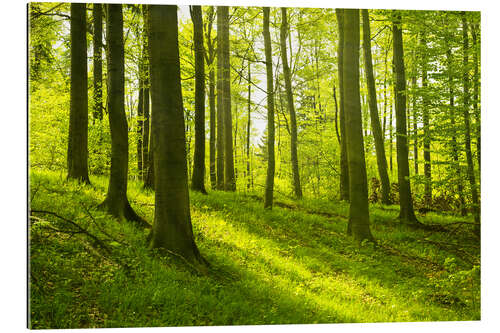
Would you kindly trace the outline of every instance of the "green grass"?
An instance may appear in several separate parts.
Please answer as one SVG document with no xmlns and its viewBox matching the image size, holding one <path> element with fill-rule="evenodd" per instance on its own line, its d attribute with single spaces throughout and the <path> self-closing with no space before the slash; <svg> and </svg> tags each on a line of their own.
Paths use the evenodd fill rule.
<svg viewBox="0 0 500 333">
<path fill-rule="evenodd" d="M 211 264 L 208 274 L 202 274 L 172 257 L 163 257 L 149 249 L 145 241 L 146 233 L 125 222 L 120 223 L 96 208 L 106 194 L 107 177 L 91 177 L 92 187 L 65 181 L 62 173 L 34 171 L 30 174 L 32 209 L 50 211 L 75 222 L 104 243 L 109 252 L 100 247 L 85 233 L 71 233 L 75 227 L 52 215 L 35 213 L 30 225 L 30 328 L 122 327 L 315 323 L 480 320 L 479 244 L 465 223 L 448 226 L 450 232 L 433 232 L 409 229 L 396 223 L 397 207 L 371 206 L 372 231 L 380 246 L 366 244 L 358 245 L 345 235 L 348 205 L 334 201 L 315 200 L 287 201 L 281 198 L 272 210 L 264 210 L 259 196 L 211 191 L 208 196 L 191 192 L 191 209 L 195 238 L 201 252 Z M 141 189 L 141 183 L 129 182 L 129 198 L 137 212 L 151 222 L 153 218 L 154 193 Z M 470 220 L 450 215 L 430 214 L 420 220 L 425 223 L 441 223 L 470 222 Z"/>
</svg>

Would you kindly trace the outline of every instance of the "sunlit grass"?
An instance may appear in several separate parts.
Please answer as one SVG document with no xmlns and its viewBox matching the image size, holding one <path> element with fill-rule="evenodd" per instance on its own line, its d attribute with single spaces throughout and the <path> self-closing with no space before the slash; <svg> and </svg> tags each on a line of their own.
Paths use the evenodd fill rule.
<svg viewBox="0 0 500 333">
<path fill-rule="evenodd" d="M 211 192 L 207 195 L 191 193 L 191 211 L 195 237 L 200 250 L 211 265 L 208 276 L 201 274 L 171 258 L 154 255 L 145 242 L 146 234 L 127 223 L 119 223 L 95 207 L 104 199 L 107 186 L 106 177 L 91 177 L 92 188 L 66 181 L 60 173 L 36 172 L 31 173 L 32 209 L 48 210 L 79 223 L 108 244 L 112 251 L 108 254 L 96 252 L 85 235 L 69 235 L 48 229 L 43 224 L 63 229 L 66 225 L 55 217 L 36 214 L 48 222 L 31 226 L 31 327 L 39 328 L 159 326 L 361 322 L 460 320 L 479 320 L 479 275 L 476 269 L 457 255 L 422 240 L 449 241 L 446 234 L 407 229 L 396 224 L 397 207 L 371 206 L 372 231 L 379 244 L 398 251 L 392 254 L 370 244 L 357 245 L 345 235 L 348 206 L 344 203 L 321 200 L 282 201 L 271 210 L 264 210 L 261 201 L 254 197 L 235 193 Z M 154 194 L 144 190 L 139 182 L 129 182 L 129 197 L 133 208 L 152 223 Z M 448 223 L 464 219 L 433 214 L 421 219 L 424 223 Z M 463 242 L 467 250 L 478 257 L 474 242 L 465 235 L 456 235 L 455 242 Z"/>
</svg>

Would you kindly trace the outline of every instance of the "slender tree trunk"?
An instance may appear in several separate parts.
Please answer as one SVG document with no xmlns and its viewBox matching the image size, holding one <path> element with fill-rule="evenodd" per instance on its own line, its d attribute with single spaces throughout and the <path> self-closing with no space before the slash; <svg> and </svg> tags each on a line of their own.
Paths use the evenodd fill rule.
<svg viewBox="0 0 500 333">
<path fill-rule="evenodd" d="M 345 19 L 344 24 L 344 55 L 343 59 L 344 75 L 344 96 L 346 124 L 346 131 L 349 171 L 350 204 L 348 233 L 352 234 L 356 240 L 360 242 L 364 240 L 374 241 L 369 225 L 368 191 L 363 139 L 359 80 L 359 50 L 360 44 L 359 17 L 359 10 L 355 9 L 344 9 Z"/>
<path fill-rule="evenodd" d="M 362 10 L 363 22 L 363 42 L 365 70 L 369 101 L 371 124 L 375 144 L 379 176 L 381 180 L 381 184 L 382 204 L 391 204 L 390 195 L 390 185 L 387 170 L 387 162 L 385 152 L 383 136 L 378 113 L 375 82 L 373 72 L 371 49 L 371 38 L 368 13 L 368 10 L 364 9 Z"/>
<path fill-rule="evenodd" d="M 93 40 L 93 74 L 94 96 L 94 111 L 93 118 L 101 120 L 103 119 L 102 86 L 102 5 L 94 2 L 93 7 L 93 17 L 94 21 Z"/>
<path fill-rule="evenodd" d="M 222 12 L 223 8 L 219 6 L 217 8 L 217 134 L 216 141 L 217 163 L 216 165 L 217 169 L 217 190 L 224 190 L 224 181 L 225 177 L 224 172 L 224 118 L 224 106 L 225 108 L 223 88 L 224 86 L 223 80 L 224 64 L 223 46 L 224 42 L 223 33 L 223 20 L 224 18 Z"/>
<path fill-rule="evenodd" d="M 70 112 L 67 159 L 68 173 L 67 177 L 85 183 L 90 184 L 88 172 L 88 103 L 87 80 L 87 53 L 86 30 L 86 4 L 81 4 L 71 3 L 71 10 L 70 31 L 71 45 L 71 73 L 70 80 L 71 84 L 70 93 Z"/>
<path fill-rule="evenodd" d="M 215 15 L 213 6 L 210 6 L 208 13 L 208 21 L 206 25 L 206 35 L 207 51 L 205 54 L 207 66 L 209 67 L 209 79 L 208 83 L 209 89 L 209 120 L 210 133 L 209 140 L 209 164 L 210 182 L 212 190 L 216 189 L 217 183 L 216 160 L 216 115 L 215 92 L 215 72 L 213 64 L 215 57 L 215 50 L 212 38 L 212 32 L 213 20 Z"/>
<path fill-rule="evenodd" d="M 137 164 L 139 177 L 142 178 L 143 170 L 143 144 L 144 118 L 144 114 L 143 110 L 144 104 L 144 94 L 142 72 L 142 64 L 139 67 L 139 89 L 137 109 Z"/>
<path fill-rule="evenodd" d="M 263 7 L 263 31 L 265 50 L 266 71 L 267 77 L 267 154 L 268 152 L 267 161 L 268 163 L 267 168 L 267 172 L 265 192 L 264 205 L 265 208 L 272 208 L 273 202 L 274 175 L 275 173 L 275 136 L 274 113 L 274 98 L 273 75 L 272 61 L 271 38 L 269 27 L 269 17 L 270 7 Z"/>
<path fill-rule="evenodd" d="M 476 233 L 480 234 L 480 218 L 479 201 L 476 182 L 475 178 L 473 160 L 471 148 L 471 141 L 470 118 L 469 112 L 470 104 L 470 91 L 469 93 L 470 86 L 468 70 L 469 64 L 468 56 L 469 52 L 468 31 L 468 24 L 465 11 L 462 14 L 463 46 L 463 94 L 464 92 L 463 100 L 463 113 L 465 129 L 465 148 L 467 163 L 467 175 L 470 183 L 473 206 L 473 210 L 474 220 L 477 225 L 475 229 Z"/>
<path fill-rule="evenodd" d="M 425 35 L 422 35 L 420 42 L 424 51 L 423 50 L 422 63 L 422 86 L 423 90 L 422 107 L 423 135 L 423 141 L 424 173 L 425 178 L 424 195 L 424 199 L 426 206 L 430 206 L 432 203 L 432 186 L 431 163 L 431 156 L 430 147 L 431 139 L 430 135 L 429 108 L 429 104 L 427 96 L 428 79 L 427 74 L 427 58 L 425 54 L 427 51 L 427 44 Z"/>
<path fill-rule="evenodd" d="M 280 31 L 281 59 L 282 57 L 284 79 L 287 98 L 287 103 L 290 115 L 291 139 L 291 157 L 294 192 L 296 198 L 301 199 L 302 197 L 302 191 L 300 181 L 300 179 L 297 150 L 297 125 L 293 94 L 292 90 L 290 69 L 288 63 L 286 42 L 288 25 L 287 20 L 287 9 L 283 7 L 281 8 L 282 16 L 282 21 Z"/>
<path fill-rule="evenodd" d="M 396 12 L 393 18 L 393 54 L 395 83 L 394 87 L 395 103 L 396 127 L 396 142 L 398 170 L 398 177 L 400 204 L 400 213 L 399 218 L 403 223 L 415 224 L 419 223 L 414 212 L 410 185 L 409 176 L 408 148 L 407 141 L 406 116 L 406 85 L 404 61 L 403 44 L 401 22 L 401 18 L 400 14 Z"/>
<path fill-rule="evenodd" d="M 472 34 L 473 48 L 473 64 L 474 68 L 473 79 L 473 106 L 475 118 L 476 126 L 476 140 L 477 158 L 479 169 L 481 171 L 481 118 L 479 104 L 479 83 L 480 79 L 479 72 L 479 57 L 480 47 L 478 47 L 477 34 L 477 24 L 472 24 L 472 28 L 471 30 Z"/>
<path fill-rule="evenodd" d="M 249 60 L 248 65 L 248 97 L 247 101 L 248 111 L 248 115 L 246 135 L 246 156 L 247 162 L 246 160 L 247 175 L 248 179 L 247 180 L 247 189 L 250 189 L 251 185 L 251 173 L 250 152 L 250 148 L 251 126 L 251 64 Z"/>
<path fill-rule="evenodd" d="M 195 54 L 195 146 L 193 168 L 193 172 L 191 182 L 191 188 L 202 193 L 206 193 L 204 182 L 205 174 L 205 80 L 204 57 L 203 24 L 202 11 L 201 6 L 192 6 L 191 13 L 194 30 L 193 35 Z"/>
<path fill-rule="evenodd" d="M 344 9 L 335 9 L 338 25 L 339 37 L 337 53 L 338 72 L 339 90 L 339 109 L 340 131 L 340 196 L 340 200 L 349 200 L 349 173 L 347 159 L 347 152 L 345 118 L 344 95 L 343 61 L 344 37 Z"/>
<path fill-rule="evenodd" d="M 413 137 L 414 143 L 413 141 L 414 159 L 414 174 L 417 175 L 419 174 L 418 165 L 418 120 L 416 100 L 417 100 L 416 96 L 413 96 L 413 105 L 412 109 L 413 113 Z M 416 77 L 415 74 L 412 78 L 412 87 L 416 87 L 417 83 L 416 82 Z"/>
<path fill-rule="evenodd" d="M 389 166 L 391 174 L 392 176 L 393 174 L 393 126 L 393 106 L 391 101 L 391 103 L 389 113 Z"/>
<path fill-rule="evenodd" d="M 222 48 L 220 52 L 222 65 L 221 69 L 222 81 L 222 95 L 224 126 L 223 125 L 224 135 L 224 190 L 229 191 L 236 191 L 236 186 L 233 153 L 232 128 L 231 94 L 230 67 L 230 57 L 229 52 L 230 48 L 229 35 L 229 6 L 220 6 L 216 8 L 218 17 L 221 16 L 221 37 L 222 43 L 218 44 L 218 48 Z M 219 31 L 219 24 L 218 26 L 218 33 Z"/>
<path fill-rule="evenodd" d="M 148 41 L 148 6 L 143 4 L 142 9 L 144 28 L 142 46 L 143 78 L 143 116 L 142 149 L 142 161 L 143 165 L 142 180 L 145 181 L 151 165 L 149 155 L 150 149 L 149 145 L 150 129 L 150 94 L 149 71 Z"/>
<path fill-rule="evenodd" d="M 460 211 L 462 216 L 466 216 L 465 201 L 463 191 L 463 186 L 460 167 L 458 147 L 457 140 L 457 132 L 455 118 L 455 108 L 454 99 L 453 78 L 451 70 L 452 57 L 451 48 L 448 47 L 446 55 L 447 56 L 449 89 L 449 112 L 452 131 L 452 135 L 451 142 L 452 147 L 453 169 L 455 170 L 456 174 L 457 189 L 460 203 Z"/>
<path fill-rule="evenodd" d="M 124 84 L 125 80 L 124 73 L 124 53 L 123 26 L 122 5 L 116 4 L 109 4 L 107 12 L 107 45 L 109 49 L 108 68 L 108 109 L 111 137 L 111 162 L 110 175 L 107 196 L 102 204 L 108 211 L 112 215 L 120 220 L 125 219 L 133 221 L 142 227 L 149 227 L 148 223 L 137 215 L 130 205 L 127 196 L 128 164 L 128 129 L 124 105 Z"/>
<path fill-rule="evenodd" d="M 188 261 L 203 267 L 205 263 L 195 243 L 191 224 L 186 157 L 186 146 L 180 75 L 180 65 L 178 45 L 177 6 L 151 5 L 150 12 L 150 39 L 149 46 L 151 66 L 151 80 L 153 121 L 152 126 L 155 170 L 159 171 L 155 174 L 155 202 L 154 223 L 151 242 L 151 247 L 172 252 Z"/>
</svg>

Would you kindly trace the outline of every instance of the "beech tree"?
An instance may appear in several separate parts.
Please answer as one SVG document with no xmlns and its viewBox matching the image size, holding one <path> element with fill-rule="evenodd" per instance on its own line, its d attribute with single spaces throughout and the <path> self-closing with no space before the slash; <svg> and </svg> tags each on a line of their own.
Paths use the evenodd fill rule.
<svg viewBox="0 0 500 333">
<path fill-rule="evenodd" d="M 265 50 L 266 71 L 267 85 L 267 150 L 268 154 L 267 159 L 268 159 L 266 183 L 264 205 L 265 208 L 272 208 L 273 202 L 274 175 L 275 171 L 275 146 L 274 148 L 275 138 L 274 111 L 274 98 L 273 75 L 272 61 L 271 38 L 269 28 L 269 17 L 270 7 L 263 7 L 263 31 Z"/>
<path fill-rule="evenodd" d="M 300 182 L 297 148 L 297 125 L 291 79 L 290 69 L 288 63 L 286 42 L 288 29 L 287 16 L 287 11 L 286 7 L 281 7 L 281 14 L 282 20 L 280 30 L 280 39 L 281 55 L 287 100 L 287 105 L 290 117 L 290 132 L 291 138 L 290 143 L 293 184 L 295 197 L 299 199 L 302 198 L 302 190 Z"/>
<path fill-rule="evenodd" d="M 387 162 L 385 152 L 383 136 L 379 118 L 377 102 L 375 82 L 373 73 L 373 69 L 371 51 L 371 37 L 368 10 L 364 9 L 362 11 L 363 23 L 363 46 L 364 58 L 365 72 L 368 91 L 368 95 L 372 133 L 374 137 L 376 152 L 378 171 L 381 182 L 381 202 L 384 204 L 390 204 L 390 185 L 387 170 Z"/>
<path fill-rule="evenodd" d="M 191 189 L 207 194 L 206 193 L 204 182 L 205 174 L 205 80 L 204 57 L 203 26 L 203 22 L 201 6 L 191 6 L 191 16 L 193 23 L 193 35 L 195 54 L 195 145 L 193 169 Z"/>
<path fill-rule="evenodd" d="M 206 264 L 195 243 L 192 229 L 189 202 L 189 195 L 187 177 L 186 152 L 186 146 L 182 96 L 180 78 L 180 65 L 178 44 L 177 5 L 150 5 L 150 35 L 149 46 L 151 69 L 152 123 L 155 175 L 155 205 L 154 222 L 151 238 L 151 247 L 172 252 L 197 265 Z"/>
<path fill-rule="evenodd" d="M 344 9 L 337 9 L 335 10 L 338 26 L 338 41 L 337 56 L 338 70 L 339 92 L 339 109 L 340 131 L 340 200 L 349 200 L 349 175 L 347 159 L 347 154 L 345 118 L 344 93 L 343 62 L 344 38 Z"/>
<path fill-rule="evenodd" d="M 347 155 L 349 174 L 350 204 L 349 211 L 348 234 L 352 234 L 357 241 L 369 240 L 373 242 L 373 237 L 371 233 L 369 225 L 368 192 L 362 126 L 360 94 L 359 77 L 359 50 L 360 46 L 359 9 L 344 9 L 344 33 L 343 82 L 346 124 Z"/>
<path fill-rule="evenodd" d="M 398 172 L 398 180 L 400 208 L 399 218 L 402 223 L 415 224 L 419 223 L 414 213 L 409 176 L 408 148 L 406 122 L 406 82 L 404 62 L 401 13 L 394 11 L 393 14 L 392 30 L 393 34 L 393 67 L 395 84 L 394 85 L 396 125 L 396 141 Z"/>
<path fill-rule="evenodd" d="M 71 3 L 70 35 L 71 39 L 71 66 L 70 87 L 70 113 L 68 143 L 67 160 L 68 178 L 77 180 L 84 183 L 90 184 L 88 173 L 88 103 L 87 80 L 87 50 L 86 27 L 86 4 L 81 4 Z"/>
<path fill-rule="evenodd" d="M 124 55 L 123 22 L 122 5 L 118 4 L 109 4 L 107 7 L 107 33 L 108 59 L 107 67 L 108 79 L 108 110 L 111 135 L 111 162 L 109 182 L 106 198 L 102 204 L 110 214 L 120 220 L 125 219 L 136 222 L 140 227 L 151 227 L 145 220 L 138 216 L 132 208 L 127 198 L 128 166 L 129 151 L 128 150 L 128 127 L 125 113 L 124 92 Z"/>
<path fill-rule="evenodd" d="M 93 7 L 93 70 L 94 104 L 94 111 L 93 118 L 101 120 L 103 119 L 102 85 L 102 5 L 94 2 Z"/>
</svg>

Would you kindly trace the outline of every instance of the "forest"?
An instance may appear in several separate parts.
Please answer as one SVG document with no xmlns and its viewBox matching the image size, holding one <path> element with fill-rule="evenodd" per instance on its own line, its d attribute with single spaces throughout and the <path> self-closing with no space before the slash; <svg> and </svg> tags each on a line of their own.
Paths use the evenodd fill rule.
<svg viewBox="0 0 500 333">
<path fill-rule="evenodd" d="M 419 10 L 203 6 L 33 2 L 28 4 L 28 312 L 29 329 L 350 323 L 481 320 L 481 12 Z"/>
</svg>

